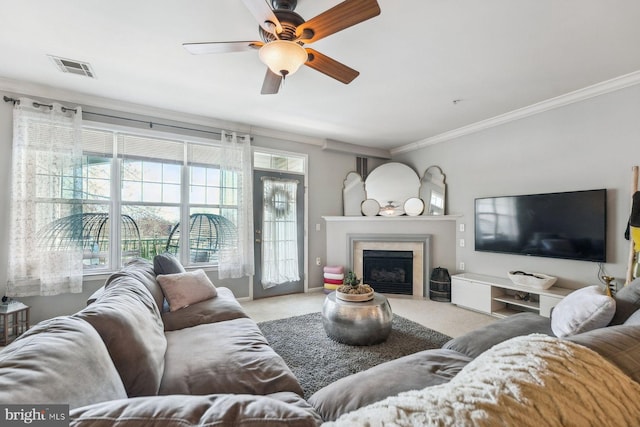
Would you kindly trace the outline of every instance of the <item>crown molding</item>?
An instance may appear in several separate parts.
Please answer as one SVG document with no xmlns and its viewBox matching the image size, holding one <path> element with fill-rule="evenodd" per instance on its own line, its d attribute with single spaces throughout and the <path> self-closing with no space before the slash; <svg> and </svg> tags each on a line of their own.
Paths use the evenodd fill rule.
<svg viewBox="0 0 640 427">
<path fill-rule="evenodd" d="M 448 141 L 487 129 L 551 110 L 629 87 L 640 83 L 640 70 L 602 82 L 522 108 L 465 126 L 408 144 L 394 148 L 390 150 L 392 155 L 414 151 L 424 147 Z"/>
</svg>

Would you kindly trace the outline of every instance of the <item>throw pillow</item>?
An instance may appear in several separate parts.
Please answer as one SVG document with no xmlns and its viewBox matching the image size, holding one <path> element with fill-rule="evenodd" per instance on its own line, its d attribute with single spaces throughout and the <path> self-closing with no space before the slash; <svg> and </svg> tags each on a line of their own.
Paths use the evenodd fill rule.
<svg viewBox="0 0 640 427">
<path fill-rule="evenodd" d="M 162 275 L 158 275 L 157 279 L 164 293 L 172 312 L 188 306 L 217 296 L 217 290 L 206 274 L 201 268 L 192 272 Z"/>
<path fill-rule="evenodd" d="M 607 326 L 615 314 L 616 302 L 613 298 L 606 295 L 599 285 L 594 285 L 579 289 L 571 293 L 557 304 L 553 310 L 551 320 L 551 325 L 553 333 L 558 337 L 565 337 L 595 329 Z"/>
<path fill-rule="evenodd" d="M 186 271 L 177 258 L 173 254 L 166 252 L 168 253 L 159 254 L 155 256 L 153 262 L 156 275 L 163 275 L 170 274 L 183 273 Z"/>
<path fill-rule="evenodd" d="M 616 306 L 616 312 L 610 325 L 617 325 L 622 324 L 636 311 L 640 308 L 640 278 L 637 278 L 617 292 L 615 296 Z"/>
</svg>

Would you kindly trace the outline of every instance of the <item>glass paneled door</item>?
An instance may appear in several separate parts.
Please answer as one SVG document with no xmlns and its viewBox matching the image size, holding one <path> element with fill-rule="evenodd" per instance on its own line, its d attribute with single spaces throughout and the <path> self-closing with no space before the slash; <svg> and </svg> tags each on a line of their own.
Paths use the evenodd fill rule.
<svg viewBox="0 0 640 427">
<path fill-rule="evenodd" d="M 256 170 L 254 174 L 254 194 L 255 272 L 253 290 L 253 297 L 258 298 L 304 292 L 304 175 Z"/>
</svg>

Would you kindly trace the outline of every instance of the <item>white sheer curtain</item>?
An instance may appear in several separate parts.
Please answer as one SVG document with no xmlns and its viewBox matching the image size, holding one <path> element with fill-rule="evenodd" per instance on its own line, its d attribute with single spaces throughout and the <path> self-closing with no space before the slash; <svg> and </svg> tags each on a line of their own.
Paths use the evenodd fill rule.
<svg viewBox="0 0 640 427">
<path fill-rule="evenodd" d="M 219 256 L 218 274 L 220 279 L 250 276 L 254 274 L 253 225 L 252 169 L 250 137 L 246 135 L 239 137 L 235 133 L 229 134 L 222 132 L 222 144 L 220 165 L 221 177 L 221 192 L 223 196 L 222 204 L 232 204 L 233 200 L 229 200 L 234 196 L 224 194 L 235 194 L 235 200 L 237 207 L 237 214 L 234 222 L 237 229 L 237 240 L 230 244 L 226 244 L 220 249 Z M 235 186 L 235 193 L 232 191 Z"/>
<path fill-rule="evenodd" d="M 269 178 L 263 178 L 263 191 L 262 257 L 262 285 L 264 289 L 270 288 L 284 283 L 300 280 L 298 264 L 297 205 L 296 197 L 298 181 L 292 180 L 284 180 Z"/>
<path fill-rule="evenodd" d="M 81 164 L 81 108 L 77 107 L 75 113 L 54 102 L 51 107 L 34 105 L 34 100 L 22 98 L 14 105 L 11 196 L 10 203 L 10 222 L 7 296 L 51 295 L 81 292 L 83 271 L 81 239 L 71 242 L 58 242 L 54 249 L 51 245 L 45 245 L 45 239 L 38 236 L 53 221 L 69 214 L 81 212 L 82 206 L 76 198 L 81 198 L 82 184 L 76 177 Z"/>
</svg>

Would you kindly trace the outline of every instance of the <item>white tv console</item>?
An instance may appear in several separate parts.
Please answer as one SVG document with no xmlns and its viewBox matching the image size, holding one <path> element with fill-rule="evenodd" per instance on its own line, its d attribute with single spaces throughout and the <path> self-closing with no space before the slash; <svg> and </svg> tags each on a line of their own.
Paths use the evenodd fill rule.
<svg viewBox="0 0 640 427">
<path fill-rule="evenodd" d="M 510 279 L 471 273 L 455 274 L 451 278 L 451 302 L 458 306 L 489 314 L 498 317 L 505 317 L 519 312 L 526 311 L 537 313 L 545 317 L 550 317 L 551 309 L 573 290 L 553 286 L 545 290 L 529 287 L 514 284 Z M 518 298 L 515 293 L 528 293 L 528 300 Z"/>
</svg>

